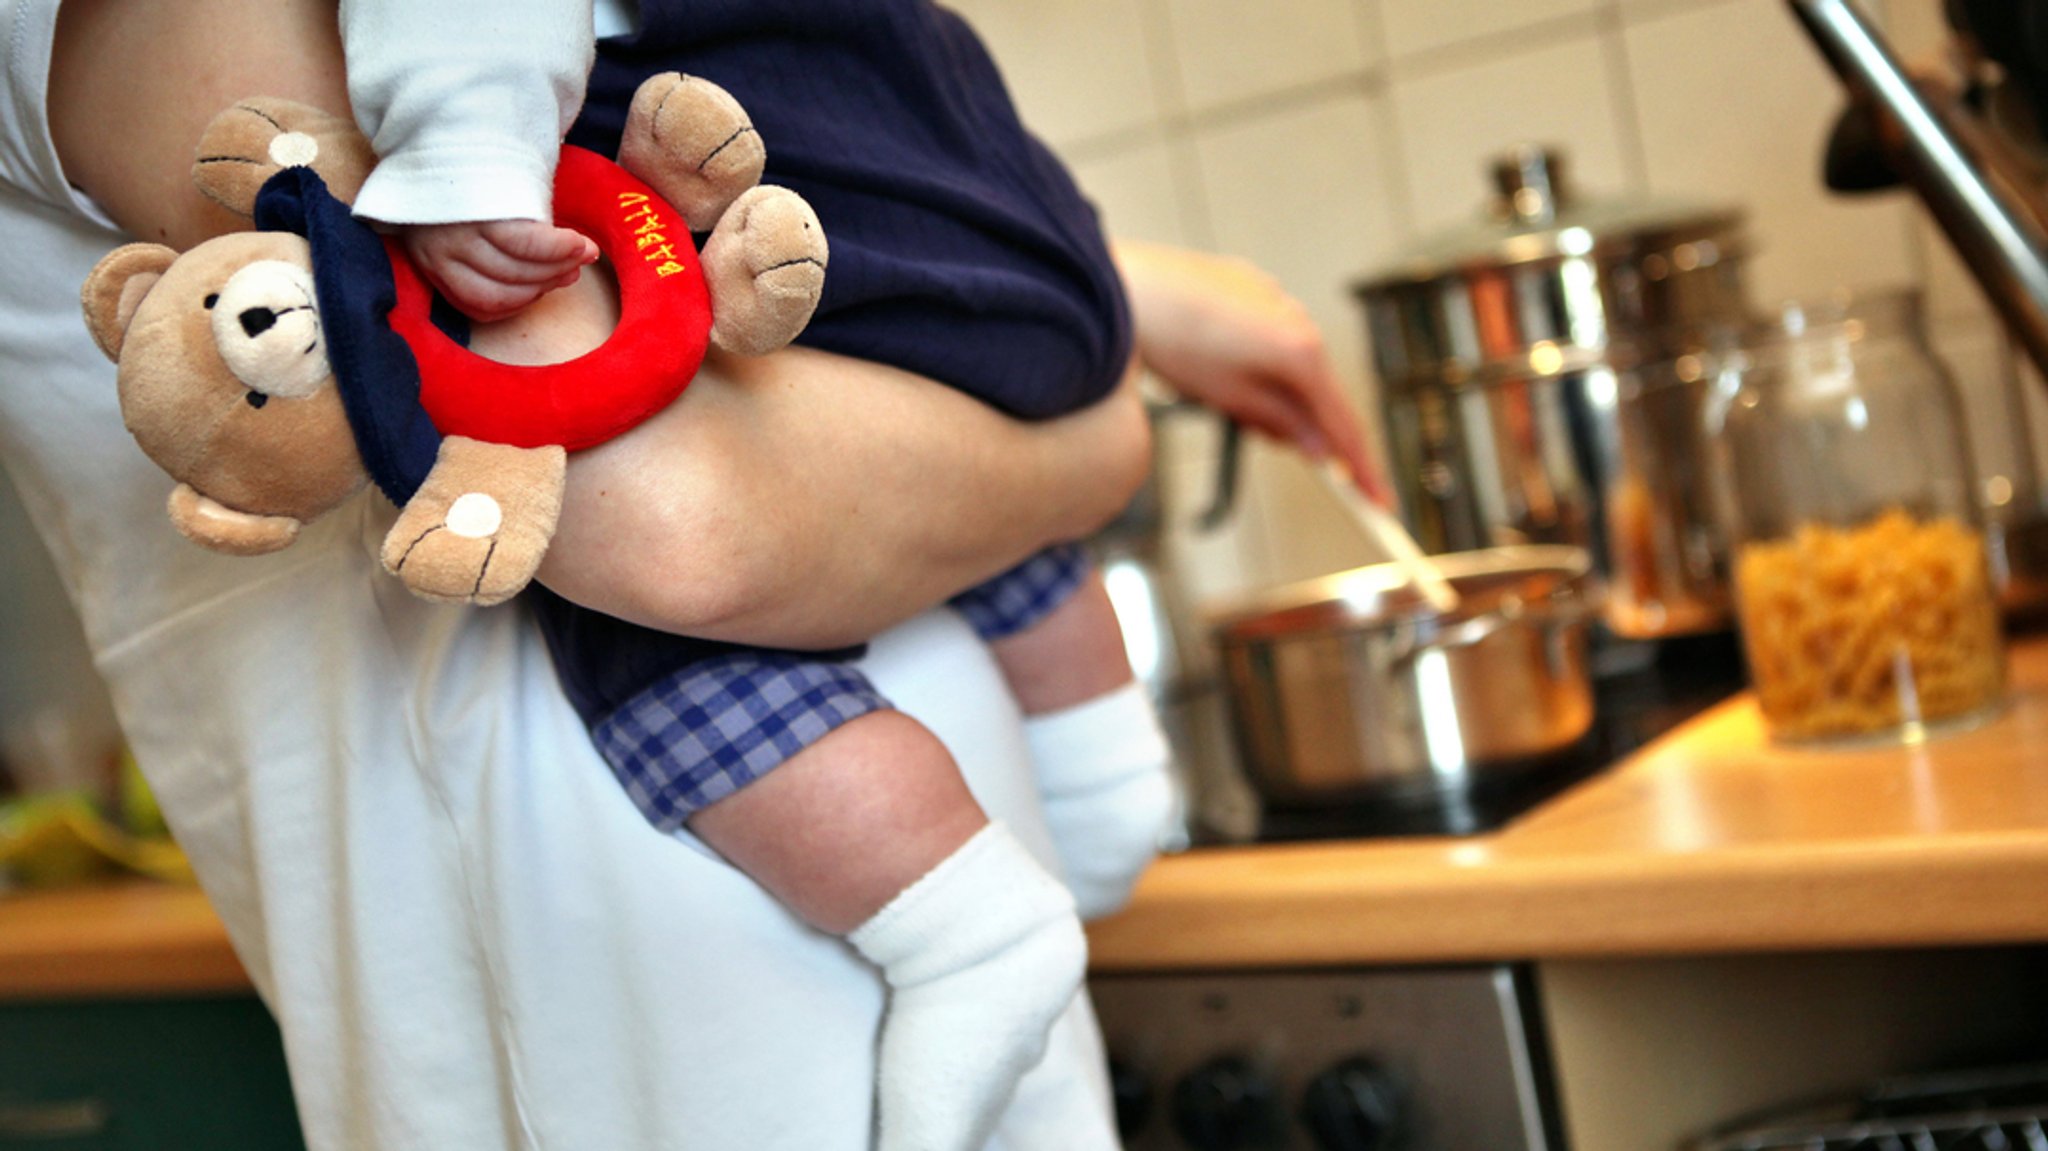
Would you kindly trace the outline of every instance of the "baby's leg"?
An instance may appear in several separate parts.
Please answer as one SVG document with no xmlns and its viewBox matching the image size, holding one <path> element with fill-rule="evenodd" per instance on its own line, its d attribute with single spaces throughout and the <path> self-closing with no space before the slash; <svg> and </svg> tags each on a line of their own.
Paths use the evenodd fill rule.
<svg viewBox="0 0 2048 1151">
<path fill-rule="evenodd" d="M 1086 951 L 1069 895 L 1000 825 L 987 821 L 937 737 L 901 713 L 879 710 L 845 722 L 764 776 L 691 816 L 690 829 L 814 926 L 841 935 L 884 973 L 892 992 L 883 1025 L 877 1089 L 880 1151 L 968 1151 L 983 1145 L 1017 1081 L 1043 1057 L 1048 1030 L 1079 987 Z"/>
<path fill-rule="evenodd" d="M 1027 718 L 1025 726 L 1048 827 L 1082 918 L 1092 919 L 1122 908 L 1137 877 L 1155 856 L 1175 803 L 1169 771 L 1170 752 L 1144 685 L 1134 681 L 1115 614 L 1100 573 L 1090 572 L 1070 597 L 1025 629 L 991 641 L 992 649 Z"/>
</svg>

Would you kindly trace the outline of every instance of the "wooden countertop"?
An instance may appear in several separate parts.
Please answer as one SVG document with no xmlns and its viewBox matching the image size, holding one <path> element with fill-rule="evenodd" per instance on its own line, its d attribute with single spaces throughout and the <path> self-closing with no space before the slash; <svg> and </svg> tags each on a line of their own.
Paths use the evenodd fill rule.
<svg viewBox="0 0 2048 1151">
<path fill-rule="evenodd" d="M 95 887 L 0 896 L 0 999 L 248 991 L 250 982 L 228 942 L 223 925 L 202 893 L 193 888 L 136 881 Z"/>
<path fill-rule="evenodd" d="M 1164 860 L 1143 880 L 1131 909 L 1090 929 L 1097 970 L 1254 967 L 1948 945 L 2048 940 L 2048 638 L 2014 649 L 2012 704 L 1994 723 L 1921 746 L 1802 752 L 1767 746 L 1753 702 L 1744 696 L 1721 706 L 1497 833 L 1481 837 L 1208 849 Z M 205 897 L 193 890 L 127 884 L 78 891 L 0 896 L 0 998 L 217 991 L 248 987 Z"/>
<path fill-rule="evenodd" d="M 1891 947 L 2048 940 L 2048 638 L 2015 647 L 2010 704 L 1993 723 L 1916 746 L 1826 751 L 1770 747 L 1748 694 L 1713 709 L 1632 757 L 1488 837 L 1217 849 L 1165 859 L 1145 877 L 1129 910 L 1090 929 L 1097 969 L 1196 968 Z"/>
</svg>

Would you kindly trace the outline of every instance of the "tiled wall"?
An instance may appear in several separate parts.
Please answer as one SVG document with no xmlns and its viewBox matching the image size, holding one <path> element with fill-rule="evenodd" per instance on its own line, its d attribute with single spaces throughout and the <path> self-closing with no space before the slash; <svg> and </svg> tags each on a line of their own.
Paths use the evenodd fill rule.
<svg viewBox="0 0 2048 1151">
<path fill-rule="evenodd" d="M 1925 285 L 1942 345 L 1972 395 L 1993 393 L 2003 356 L 1975 289 L 1904 192 L 1847 202 L 1818 186 L 1820 148 L 1842 97 L 1781 0 L 979 0 L 954 0 L 990 43 L 1030 124 L 1068 160 L 1117 233 L 1244 255 L 1269 269 L 1310 306 L 1362 407 L 1373 409 L 1365 345 L 1346 283 L 1394 257 L 1423 234 L 1473 217 L 1486 199 L 1485 158 L 1524 139 L 1562 147 L 1582 193 L 1747 205 L 1757 246 L 1750 281 L 1757 303 L 1848 288 Z M 1274 451 L 1256 452 L 1246 513 L 1233 533 L 1183 543 L 1185 573 L 1203 594 L 1339 569 L 1372 558 L 1298 466 Z M 1170 500 L 1184 508 L 1200 497 L 1213 438 L 1194 425 L 1167 436 Z M 1908 55 L 1939 42 L 1939 0 L 1889 0 L 1881 16 Z"/>
</svg>

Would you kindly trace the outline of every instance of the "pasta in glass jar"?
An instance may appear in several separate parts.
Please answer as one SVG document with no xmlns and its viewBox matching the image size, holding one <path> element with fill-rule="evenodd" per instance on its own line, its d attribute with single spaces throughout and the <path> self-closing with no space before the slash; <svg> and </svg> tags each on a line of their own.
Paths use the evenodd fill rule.
<svg viewBox="0 0 2048 1151">
<path fill-rule="evenodd" d="M 1853 302 L 1795 306 L 1725 364 L 1710 412 L 1734 536 L 1737 614 L 1760 709 L 1773 737 L 1791 742 L 1886 735 L 1913 739 L 1990 715 L 2002 698 L 2006 674 L 2003 642 L 1957 392 L 1920 338 L 1917 297 L 1903 294 Z"/>
</svg>

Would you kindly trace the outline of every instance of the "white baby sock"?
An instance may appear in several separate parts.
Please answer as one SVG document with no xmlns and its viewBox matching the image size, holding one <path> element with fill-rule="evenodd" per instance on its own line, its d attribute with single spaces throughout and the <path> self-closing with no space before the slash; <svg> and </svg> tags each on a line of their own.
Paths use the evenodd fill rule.
<svg viewBox="0 0 2048 1151">
<path fill-rule="evenodd" d="M 881 968 L 891 992 L 882 1028 L 878 1074 L 878 1151 L 976 1151 L 984 1145 L 1019 1079 L 1043 1057 L 1050 1026 L 1071 1001 L 1082 979 L 1086 947 L 1071 897 L 1001 824 L 991 823 L 846 938 L 862 955 Z"/>
<path fill-rule="evenodd" d="M 1024 724 L 1048 828 L 1082 919 L 1094 919 L 1123 907 L 1137 878 L 1154 857 L 1175 805 L 1174 787 L 1168 770 L 1172 755 L 1144 685 L 1134 682 L 1081 704 L 1027 719 Z"/>
</svg>

